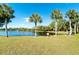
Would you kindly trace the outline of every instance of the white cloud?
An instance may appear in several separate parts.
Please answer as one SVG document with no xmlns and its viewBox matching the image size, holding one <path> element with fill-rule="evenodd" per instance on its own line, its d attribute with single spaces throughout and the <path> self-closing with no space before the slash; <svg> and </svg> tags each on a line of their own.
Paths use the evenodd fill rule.
<svg viewBox="0 0 79 59">
<path fill-rule="evenodd" d="M 26 22 L 29 22 L 29 17 L 25 18 L 24 18 Z"/>
</svg>

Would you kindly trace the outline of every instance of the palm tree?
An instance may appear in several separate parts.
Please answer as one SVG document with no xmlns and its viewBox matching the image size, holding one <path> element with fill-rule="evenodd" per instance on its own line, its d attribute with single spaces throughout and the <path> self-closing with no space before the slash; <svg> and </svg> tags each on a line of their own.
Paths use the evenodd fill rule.
<svg viewBox="0 0 79 59">
<path fill-rule="evenodd" d="M 42 21 L 42 19 L 39 14 L 35 13 L 33 14 L 31 14 L 33 15 L 29 17 L 29 21 L 32 22 L 34 22 L 35 26 L 35 36 L 37 36 L 36 31 L 37 24 L 38 22 L 41 23 Z"/>
<path fill-rule="evenodd" d="M 74 25 L 74 34 L 78 33 L 77 32 L 77 26 L 79 19 L 79 14 L 77 12 L 74 20 L 73 19 Z"/>
<path fill-rule="evenodd" d="M 69 21 L 70 31 L 69 35 L 73 34 L 72 33 L 72 23 L 76 18 L 77 12 L 74 10 L 69 10 L 66 14 L 66 15 L 69 19 Z"/>
<path fill-rule="evenodd" d="M 9 19 L 11 19 L 15 17 L 13 14 L 14 14 L 14 10 L 6 4 L 2 4 L 0 5 L 2 9 L 1 8 L 1 12 L 0 12 L 2 17 L 1 18 L 0 22 L 5 24 L 5 29 L 6 35 L 8 38 L 8 33 L 7 24 L 12 21 Z"/>
<path fill-rule="evenodd" d="M 0 28 L 3 22 L 4 22 L 3 17 L 3 12 L 2 5 L 0 5 Z"/>
<path fill-rule="evenodd" d="M 61 13 L 60 10 L 56 10 L 52 11 L 51 15 L 51 19 L 54 19 L 55 23 L 55 35 L 57 35 L 57 24 L 58 20 L 62 19 L 63 18 Z"/>
</svg>

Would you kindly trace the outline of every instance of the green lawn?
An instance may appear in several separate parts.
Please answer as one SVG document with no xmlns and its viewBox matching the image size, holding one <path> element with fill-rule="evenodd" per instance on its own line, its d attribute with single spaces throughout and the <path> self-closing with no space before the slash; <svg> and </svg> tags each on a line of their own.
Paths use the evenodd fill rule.
<svg viewBox="0 0 79 59">
<path fill-rule="evenodd" d="M 61 35 L 56 36 L 52 36 L 46 37 L 48 36 L 42 36 L 35 38 L 36 37 L 24 36 L 18 36 L 12 37 L 6 38 L 8 37 L 1 37 L 0 35 L 0 54 L 11 54 L 9 55 L 14 54 L 34 54 L 32 55 L 41 54 L 39 55 L 44 54 L 48 54 L 46 55 L 51 54 L 57 55 L 58 53 L 58 55 L 65 54 L 79 54 L 79 34 L 75 35 L 74 35 L 70 37 L 71 36 Z"/>
</svg>

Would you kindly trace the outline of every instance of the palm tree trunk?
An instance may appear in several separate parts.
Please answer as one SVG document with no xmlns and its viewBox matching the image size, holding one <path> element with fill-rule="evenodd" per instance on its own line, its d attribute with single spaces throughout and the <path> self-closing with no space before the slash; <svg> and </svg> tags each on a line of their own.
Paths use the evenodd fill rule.
<svg viewBox="0 0 79 59">
<path fill-rule="evenodd" d="M 76 34 L 76 22 L 74 25 L 74 34 Z"/>
<path fill-rule="evenodd" d="M 69 22 L 70 27 L 70 31 L 69 35 L 73 34 L 72 33 L 72 31 L 71 20 Z"/>
<path fill-rule="evenodd" d="M 35 38 L 37 35 L 37 31 L 36 26 L 37 28 L 37 23 L 35 21 Z"/>
<path fill-rule="evenodd" d="M 77 30 L 77 34 L 79 31 L 78 27 L 79 29 L 78 24 L 76 28 Z"/>
<path fill-rule="evenodd" d="M 57 35 L 57 20 L 55 23 L 55 35 Z"/>
<path fill-rule="evenodd" d="M 8 37 L 8 33 L 7 26 L 7 19 L 5 19 L 5 29 L 6 37 Z"/>
</svg>

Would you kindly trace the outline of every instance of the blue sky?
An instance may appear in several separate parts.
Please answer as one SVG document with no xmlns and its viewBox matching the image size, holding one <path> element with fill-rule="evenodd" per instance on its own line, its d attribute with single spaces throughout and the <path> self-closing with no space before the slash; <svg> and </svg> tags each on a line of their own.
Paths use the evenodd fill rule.
<svg viewBox="0 0 79 59">
<path fill-rule="evenodd" d="M 30 16 L 34 13 L 39 13 L 41 15 L 43 22 L 40 24 L 38 22 L 38 25 L 40 25 L 46 26 L 50 24 L 52 20 L 51 21 L 50 15 L 53 10 L 58 9 L 64 14 L 70 9 L 74 9 L 79 12 L 79 4 L 75 3 L 76 4 L 72 3 L 68 4 L 69 3 L 64 4 L 66 3 L 9 3 L 8 5 L 14 9 L 15 11 L 14 16 L 15 14 L 15 18 L 11 20 L 13 21 L 7 25 L 9 26 L 7 27 L 28 27 L 29 28 L 34 27 L 34 23 L 30 23 L 25 20 L 28 20 L 29 16 Z"/>
</svg>

